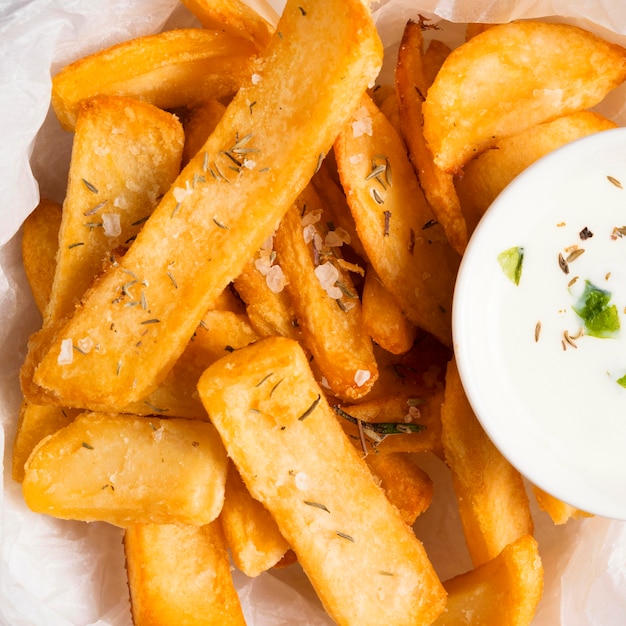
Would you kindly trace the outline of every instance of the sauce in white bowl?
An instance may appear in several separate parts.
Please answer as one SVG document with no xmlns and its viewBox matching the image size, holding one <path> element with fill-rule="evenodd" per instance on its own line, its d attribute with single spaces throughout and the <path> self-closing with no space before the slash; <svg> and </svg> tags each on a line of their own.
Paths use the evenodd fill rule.
<svg viewBox="0 0 626 626">
<path fill-rule="evenodd" d="M 488 435 L 508 460 L 534 484 L 568 503 L 594 514 L 626 520 L 626 128 L 605 131 L 576 141 L 544 157 L 521 174 L 496 199 L 475 230 L 462 261 L 455 291 L 453 314 L 453 340 L 459 372 L 470 403 Z"/>
</svg>

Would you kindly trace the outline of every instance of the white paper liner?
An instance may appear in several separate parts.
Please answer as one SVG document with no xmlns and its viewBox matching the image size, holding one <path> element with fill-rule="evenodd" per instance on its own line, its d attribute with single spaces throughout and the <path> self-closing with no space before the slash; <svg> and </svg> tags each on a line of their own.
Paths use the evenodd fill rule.
<svg viewBox="0 0 626 626">
<path fill-rule="evenodd" d="M 0 395 L 0 435 L 4 448 L 4 489 L 1 493 L 0 624 L 7 626 L 131 626 L 120 529 L 101 523 L 67 522 L 31 513 L 22 501 L 20 487 L 10 479 L 10 454 L 21 397 L 18 380 L 27 338 L 41 324 L 22 270 L 19 226 L 39 200 L 39 193 L 58 201 L 63 199 L 72 136 L 61 131 L 49 108 L 50 76 L 71 60 L 117 42 L 170 27 L 195 24 L 193 17 L 174 0 L 115 0 L 89 3 L 72 0 L 11 0 L 0 8 L 0 198 Z M 623 626 L 626 617 L 626 523 L 595 517 L 555 527 L 543 512 L 535 511 L 536 532 L 545 570 L 545 592 L 533 626 Z M 626 45 L 626 4 L 619 0 L 572 1 L 568 0 L 384 0 L 374 4 L 376 24 L 387 46 L 386 75 L 390 77 L 398 41 L 407 18 L 420 14 L 456 22 L 498 22 L 513 19 L 566 16 L 566 20 L 591 29 L 608 38 Z M 235 570 L 233 574 L 249 626 L 303 625 L 312 626 L 331 624 L 300 569 L 295 566 L 250 579 Z M 416 533 L 422 539 L 440 576 L 444 579 L 470 568 L 447 470 L 439 460 L 427 456 L 420 461 L 434 479 L 437 489 L 432 507 L 416 524 Z M 620 87 L 600 108 L 621 124 L 626 124 L 626 90 Z M 461 41 L 464 29 L 450 25 L 432 34 L 454 45 Z M 283 0 L 250 0 L 272 21 L 272 7 L 281 10 Z"/>
</svg>

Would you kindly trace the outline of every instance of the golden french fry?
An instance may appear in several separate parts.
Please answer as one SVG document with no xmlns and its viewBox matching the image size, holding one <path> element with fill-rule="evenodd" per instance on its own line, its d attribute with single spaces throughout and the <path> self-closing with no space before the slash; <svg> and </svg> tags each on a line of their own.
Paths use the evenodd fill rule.
<svg viewBox="0 0 626 626">
<path fill-rule="evenodd" d="M 626 49 L 579 28 L 569 25 L 526 21 L 496 25 L 473 37 L 449 55 L 429 90 L 423 106 L 425 136 L 438 167 L 449 173 L 459 172 L 472 157 L 490 147 L 504 137 L 517 134 L 539 123 L 594 106 L 626 78 Z"/>
<path fill-rule="evenodd" d="M 355 446 L 365 454 L 377 453 L 414 452 L 432 452 L 442 457 L 440 408 L 444 395 L 441 389 L 423 390 L 421 394 L 412 396 L 399 395 L 366 400 L 354 405 L 335 405 L 334 409 L 344 430 Z"/>
<path fill-rule="evenodd" d="M 371 266 L 366 271 L 362 295 L 362 322 L 365 332 L 380 346 L 393 354 L 401 354 L 407 352 L 412 346 L 416 336 L 416 328 L 404 315 L 400 308 L 387 291 Z"/>
<path fill-rule="evenodd" d="M 251 494 L 268 508 L 329 613 L 338 624 L 404 624 L 429 623 L 444 610 L 445 600 L 442 588 L 422 545 L 377 485 L 366 465 L 343 433 L 314 379 L 305 355 L 297 342 L 284 338 L 269 338 L 234 353 L 213 365 L 202 377 L 199 384 L 200 396 Z M 279 454 L 268 454 L 267 450 L 280 450 Z"/>
<path fill-rule="evenodd" d="M 345 124 L 335 144 L 335 152 L 342 183 L 357 226 L 359 237 L 366 251 L 368 259 L 388 291 L 392 294 L 409 320 L 449 345 L 451 341 L 450 321 L 452 294 L 459 257 L 450 247 L 440 227 L 434 222 L 432 213 L 427 205 L 401 139 L 369 97 L 364 97 L 352 116 Z"/>
<path fill-rule="evenodd" d="M 464 532 L 469 552 L 475 567 L 487 562 L 495 557 L 510 543 L 524 535 L 532 535 L 534 527 L 523 479 L 490 441 L 475 416 L 465 395 L 455 362 L 451 360 L 447 371 L 445 397 L 441 410 L 442 438 L 446 462 L 450 468 Z"/>
<path fill-rule="evenodd" d="M 396 87 L 398 95 L 401 132 L 410 153 L 411 161 L 415 169 L 425 196 L 436 218 L 441 224 L 451 245 L 461 255 L 467 244 L 467 229 L 455 188 L 452 175 L 441 170 L 435 163 L 424 136 L 422 106 L 430 85 L 426 76 L 421 25 L 417 22 L 409 21 L 405 28 L 399 50 L 395 74 Z"/>
<path fill-rule="evenodd" d="M 273 262 L 271 258 L 271 251 L 269 247 L 264 247 L 259 254 L 247 262 L 241 273 L 234 281 L 234 285 L 237 291 L 246 304 L 246 311 L 251 325 L 260 337 L 266 337 L 275 335 L 288 337 L 298 340 L 302 337 L 297 324 L 296 316 L 290 294 L 286 290 L 269 287 L 273 282 L 272 272 Z"/>
<path fill-rule="evenodd" d="M 480 23 L 469 23 L 466 27 L 466 31 L 465 40 L 467 41 L 477 35 L 494 26 L 494 24 Z"/>
<path fill-rule="evenodd" d="M 474 229 L 481 217 L 500 192 L 519 174 L 527 167 L 540 158 L 553 150 L 574 140 L 593 133 L 617 127 L 615 123 L 596 113 L 588 111 L 581 111 L 552 121 L 537 125 L 519 134 L 500 140 L 493 149 L 482 153 L 465 166 L 463 177 L 457 181 L 456 186 L 470 232 Z"/>
<path fill-rule="evenodd" d="M 309 186 L 284 216 L 277 231 L 274 243 L 278 260 L 286 278 L 285 288 L 290 294 L 304 343 L 313 355 L 317 367 L 324 377 L 332 393 L 342 398 L 357 399 L 367 394 L 378 377 L 378 370 L 370 337 L 365 333 L 362 323 L 360 300 L 349 275 L 336 260 L 340 255 L 339 245 L 326 243 L 335 231 L 325 231 L 322 227 L 324 220 L 323 206 L 313 188 Z M 337 235 L 337 243 L 342 244 L 342 239 Z"/>
<path fill-rule="evenodd" d="M 55 202 L 47 199 L 41 199 L 40 203 L 27 218 L 23 224 L 22 251 L 23 266 L 38 310 L 43 314 L 49 300 L 54 277 L 56 258 L 58 247 L 58 233 L 61 222 L 62 206 Z"/>
<path fill-rule="evenodd" d="M 226 455 L 217 433 L 211 424 L 202 421 L 140 417 L 92 413 L 78 416 L 72 423 L 44 439 L 35 447 L 26 464 L 22 488 L 25 501 L 32 510 L 61 518 L 88 521 L 104 521 L 123 527 L 136 523 L 177 523 L 197 525 L 207 524 L 218 516 L 222 508 L 227 467 Z"/>
<path fill-rule="evenodd" d="M 71 63 L 52 78 L 52 106 L 63 128 L 73 130 L 80 101 L 98 95 L 120 95 L 142 100 L 164 109 L 171 109 L 192 104 L 200 100 L 232 96 L 251 72 L 251 61 L 256 57 L 256 48 L 249 40 L 222 32 L 196 28 L 181 28 L 126 41 Z"/>
<path fill-rule="evenodd" d="M 398 509 L 404 520 L 408 525 L 413 525 L 418 517 L 429 508 L 433 495 L 433 483 L 429 476 L 412 461 L 406 453 L 398 453 L 378 454 L 366 455 L 365 461 L 372 472 L 379 480 L 388 500 Z"/>
<path fill-rule="evenodd" d="M 44 324 L 55 321 L 71 314 L 96 275 L 100 273 L 111 251 L 117 248 L 128 248 L 160 199 L 179 174 L 184 138 L 183 129 L 176 117 L 149 104 L 126 98 L 101 96 L 79 103 L 67 189 L 59 235 L 59 248 L 51 297 L 44 316 Z M 138 284 L 134 290 L 141 306 L 146 307 L 139 295 L 144 289 Z M 127 290 L 137 285 L 129 275 Z"/>
<path fill-rule="evenodd" d="M 583 517 L 589 517 L 592 515 L 568 504 L 546 492 L 535 485 L 532 485 L 532 490 L 534 495 L 541 510 L 545 511 L 549 516 L 555 525 L 560 525 L 564 524 L 571 519 L 577 519 Z"/>
<path fill-rule="evenodd" d="M 451 51 L 450 47 L 440 40 L 434 39 L 429 42 L 422 59 L 422 71 L 425 83 L 428 87 L 431 85 L 444 62 Z"/>
<path fill-rule="evenodd" d="M 329 149 L 343 121 L 352 110 L 381 64 L 382 48 L 368 8 L 359 0 L 338 3 L 326 0 L 304 15 L 296 1 L 288 3 L 259 75 L 241 88 L 200 153 L 190 162 L 157 207 L 122 261 L 105 275 L 67 325 L 57 333 L 34 374 L 34 382 L 48 392 L 50 400 L 74 406 L 87 405 L 95 408 L 114 402 L 125 404 L 145 397 L 164 379 L 215 298 L 241 270 L 272 232 L 281 217 L 313 175 L 320 156 Z M 87 340 L 102 348 L 73 356 L 71 364 L 64 359 L 63 347 Z M 140 290 L 122 288 L 134 279 L 143 285 L 147 308 L 124 306 L 138 297 Z M 286 83 L 285 76 L 295 77 Z"/>
<path fill-rule="evenodd" d="M 227 550 L 219 519 L 204 526 L 195 526 L 171 524 L 133 524 L 126 529 L 124 543 L 133 623 L 139 626 L 170 626 L 174 624 L 184 624 L 188 626 L 245 626 L 245 621 L 237 593 L 233 584 Z"/>
<path fill-rule="evenodd" d="M 210 29 L 221 30 L 231 35 L 247 38 L 253 42 L 258 50 L 262 51 L 268 44 L 273 30 L 272 26 L 246 4 L 240 0 L 182 0 L 183 4 L 196 16 L 204 28 Z"/>
<path fill-rule="evenodd" d="M 13 444 L 12 463 L 12 478 L 19 483 L 23 481 L 26 463 L 35 446 L 45 437 L 70 424 L 81 411 L 50 405 L 34 405 L 24 400 L 21 405 L 17 430 Z"/>
<path fill-rule="evenodd" d="M 289 545 L 281 534 L 275 521 L 267 509 L 251 496 L 233 463 L 229 463 L 224 504 L 220 517 L 226 541 L 235 565 L 248 576 L 255 577 L 279 563 L 289 549 Z"/>
<path fill-rule="evenodd" d="M 433 626 L 500 626 L 504 624 L 508 626 L 530 626 L 535 615 L 543 590 L 543 568 L 536 539 L 529 535 L 524 535 L 505 547 L 502 552 L 489 561 L 478 567 L 444 582 L 448 595 L 446 610 L 433 624 Z"/>
<path fill-rule="evenodd" d="M 185 132 L 185 143 L 182 158 L 183 167 L 197 154 L 217 125 L 225 110 L 225 106 L 215 99 L 205 101 L 201 102 L 190 108 L 183 119 L 183 124 Z"/>
</svg>

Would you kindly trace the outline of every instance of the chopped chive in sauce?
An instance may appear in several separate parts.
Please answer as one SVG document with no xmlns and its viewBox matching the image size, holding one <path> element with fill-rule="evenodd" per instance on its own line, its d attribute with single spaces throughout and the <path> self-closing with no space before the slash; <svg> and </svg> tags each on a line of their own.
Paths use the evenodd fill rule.
<svg viewBox="0 0 626 626">
<path fill-rule="evenodd" d="M 503 272 L 508 279 L 516 285 L 519 285 L 522 273 L 524 254 L 524 249 L 519 246 L 514 246 L 501 252 L 497 257 L 498 262 Z"/>
</svg>

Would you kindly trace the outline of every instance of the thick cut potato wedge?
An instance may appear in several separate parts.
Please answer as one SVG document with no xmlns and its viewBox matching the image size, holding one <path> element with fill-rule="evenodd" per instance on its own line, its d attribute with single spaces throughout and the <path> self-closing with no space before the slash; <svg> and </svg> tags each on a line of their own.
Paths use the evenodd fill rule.
<svg viewBox="0 0 626 626">
<path fill-rule="evenodd" d="M 250 495 L 234 464 L 230 461 L 228 471 L 224 504 L 220 517 L 229 550 L 235 565 L 248 576 L 255 577 L 275 566 L 285 555 L 289 548 L 289 543 L 283 538 L 275 521 L 267 509 Z"/>
<path fill-rule="evenodd" d="M 362 308 L 363 328 L 378 345 L 393 354 L 401 354 L 407 352 L 411 347 L 416 337 L 416 328 L 405 316 L 396 302 L 387 291 L 371 266 L 366 271 L 362 295 Z"/>
<path fill-rule="evenodd" d="M 183 4 L 196 16 L 204 28 L 218 30 L 222 30 L 231 35 L 245 38 L 251 40 L 260 52 L 268 45 L 273 30 L 272 26 L 262 17 L 241 0 L 182 0 Z"/>
<path fill-rule="evenodd" d="M 527 495 L 522 477 L 499 452 L 488 438 L 474 414 L 463 390 L 455 361 L 451 360 L 448 368 L 444 402 L 441 408 L 442 438 L 446 462 L 450 468 L 467 546 L 475 567 L 487 562 L 495 557 L 510 543 L 525 535 L 532 535 L 534 528 Z"/>
<path fill-rule="evenodd" d="M 79 416 L 72 423 L 42 440 L 33 451 L 27 462 L 22 488 L 25 501 L 32 510 L 61 518 L 88 521 L 104 521 L 123 527 L 136 523 L 177 523 L 197 525 L 207 524 L 218 516 L 222 508 L 227 467 L 225 451 L 213 426 L 201 421 L 139 417 L 91 413 Z"/>
<path fill-rule="evenodd" d="M 256 47 L 246 39 L 221 32 L 195 28 L 172 30 L 137 38 L 116 45 L 78 60 L 62 69 L 52 80 L 52 106 L 63 128 L 70 131 L 74 128 L 80 102 L 96 95 L 120 95 L 142 100 L 164 109 L 171 109 L 189 105 L 201 100 L 232 96 L 251 72 L 251 64 L 256 55 Z"/>
<path fill-rule="evenodd" d="M 23 225 L 22 248 L 22 257 L 24 269 L 38 310 L 43 313 L 48 304 L 53 284 L 58 246 L 58 234 L 62 217 L 62 207 L 57 203 L 43 198 L 39 204 L 27 218 Z"/>
<path fill-rule="evenodd" d="M 340 266 L 341 248 L 332 248 L 325 243 L 329 234 L 323 227 L 328 222 L 321 201 L 310 185 L 286 213 L 277 231 L 274 243 L 278 260 L 287 280 L 285 288 L 290 294 L 304 343 L 313 356 L 318 369 L 325 378 L 332 393 L 341 398 L 357 399 L 366 395 L 378 377 L 378 368 L 374 357 L 372 341 L 363 328 L 360 301 L 349 274 Z"/>
<path fill-rule="evenodd" d="M 179 173 L 184 139 L 182 126 L 176 117 L 149 104 L 126 98 L 102 96 L 79 103 L 67 189 L 59 235 L 59 247 L 54 281 L 44 323 L 54 321 L 71 314 L 85 292 L 103 268 L 112 250 L 129 246 L 152 211 Z M 135 289 L 138 300 L 141 289 Z"/>
<path fill-rule="evenodd" d="M 166 376 L 211 304 L 276 228 L 277 223 L 313 175 L 320 157 L 329 150 L 341 126 L 379 70 L 383 51 L 368 8 L 360 0 L 301 2 L 288 2 L 276 34 L 256 75 L 238 93 L 199 154 L 193 158 L 160 203 L 118 266 L 112 268 L 85 299 L 82 307 L 55 336 L 34 375 L 36 384 L 49 392 L 50 400 L 73 406 L 119 403 L 123 405 L 147 396 Z M 62 347 L 86 338 L 100 349 L 73 356 L 71 364 L 59 359 Z M 124 286 L 135 280 L 145 285 L 146 308 L 124 306 L 138 295 L 138 290 L 126 295 Z"/>
<path fill-rule="evenodd" d="M 195 526 L 168 524 L 134 524 L 126 529 L 124 543 L 133 622 L 137 626 L 245 626 L 245 621 L 237 593 L 233 584 L 227 550 L 219 519 L 205 526 Z"/>
<path fill-rule="evenodd" d="M 543 590 L 543 568 L 536 539 L 529 535 L 524 535 L 504 548 L 500 554 L 479 567 L 448 580 L 443 584 L 449 594 L 445 612 L 434 622 L 433 626 L 517 626 L 530 626 L 535 615 Z"/>
<path fill-rule="evenodd" d="M 340 176 L 356 225 L 359 237 L 366 251 L 368 259 L 385 287 L 396 300 L 409 320 L 434 335 L 448 346 L 451 342 L 451 315 L 452 293 L 459 260 L 458 256 L 448 243 L 425 200 L 406 152 L 404 144 L 389 122 L 369 97 L 364 97 L 352 116 L 345 124 L 335 144 L 335 152 Z"/>
<path fill-rule="evenodd" d="M 375 454 L 368 454 L 365 458 L 366 462 L 375 477 L 378 478 L 388 500 L 397 508 L 405 522 L 409 525 L 413 525 L 418 517 L 427 510 L 432 501 L 434 486 L 429 476 L 413 462 L 406 453 Z"/>
<path fill-rule="evenodd" d="M 429 624 L 443 611 L 446 600 L 442 588 L 421 544 L 376 483 L 365 463 L 343 433 L 314 379 L 305 354 L 297 342 L 284 338 L 269 338 L 226 357 L 207 370 L 199 382 L 200 396 L 251 494 L 269 509 L 329 613 L 339 625 Z"/>
<path fill-rule="evenodd" d="M 495 144 L 494 149 L 483 152 L 465 166 L 463 177 L 455 183 L 469 231 L 473 230 L 484 213 L 502 190 L 519 174 L 527 167 L 546 154 L 576 139 L 598 132 L 616 127 L 615 123 L 596 113 L 588 111 L 581 111 L 552 121 L 537 125 L 517 135 L 502 139 Z"/>
<path fill-rule="evenodd" d="M 605 97 L 607 93 L 626 79 L 626 49 L 606 41 L 593 34 L 574 26 L 539 22 L 514 22 L 494 26 L 473 37 L 449 55 L 429 90 L 423 106 L 424 120 L 424 134 L 438 167 L 449 173 L 459 172 L 472 157 L 490 147 L 504 137 L 517 134 L 535 125 L 577 111 L 593 107 Z"/>
<path fill-rule="evenodd" d="M 412 163 L 415 169 L 426 198 L 432 209 L 436 218 L 441 224 L 451 245 L 461 255 L 467 244 L 467 229 L 455 188 L 452 175 L 441 170 L 435 163 L 424 136 L 422 105 L 430 84 L 426 75 L 425 58 L 421 25 L 410 20 L 405 28 L 399 50 L 395 74 L 396 89 L 398 95 L 401 133 L 408 147 Z"/>
<path fill-rule="evenodd" d="M 12 468 L 12 476 L 15 481 L 22 482 L 24 475 L 26 462 L 36 445 L 45 437 L 70 424 L 81 411 L 52 405 L 35 405 L 24 400 L 21 405 L 18 426 L 13 445 Z"/>
</svg>

